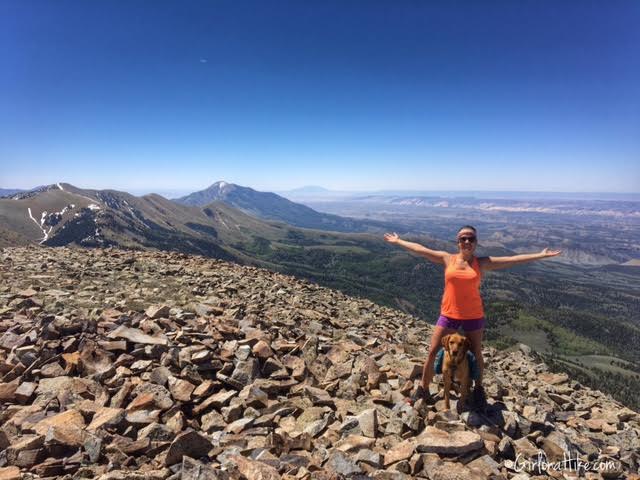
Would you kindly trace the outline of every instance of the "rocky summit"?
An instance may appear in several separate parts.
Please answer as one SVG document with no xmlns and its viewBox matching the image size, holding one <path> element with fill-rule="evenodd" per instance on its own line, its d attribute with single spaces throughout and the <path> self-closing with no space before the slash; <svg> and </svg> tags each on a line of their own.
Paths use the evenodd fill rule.
<svg viewBox="0 0 640 480">
<path fill-rule="evenodd" d="M 640 415 L 601 393 L 587 388 L 563 374 L 553 372 L 523 345 L 513 352 L 485 348 L 487 408 L 484 412 L 444 408 L 444 401 L 407 403 L 406 399 L 418 383 L 432 328 L 416 318 L 285 275 L 208 258 L 168 252 L 29 247 L 0 250 L 0 480 L 41 478 L 154 479 L 332 479 L 336 478 L 427 479 L 640 478 Z"/>
</svg>

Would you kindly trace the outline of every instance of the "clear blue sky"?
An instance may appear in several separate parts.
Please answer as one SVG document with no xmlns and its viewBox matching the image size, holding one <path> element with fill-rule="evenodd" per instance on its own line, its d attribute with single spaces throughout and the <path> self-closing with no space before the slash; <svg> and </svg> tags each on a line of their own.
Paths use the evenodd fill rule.
<svg viewBox="0 0 640 480">
<path fill-rule="evenodd" d="M 640 180 L 640 2 L 636 1 L 374 1 L 327 0 L 319 1 L 167 1 L 3 0 L 0 4 L 0 188 L 24 188 L 63 180 L 84 187 L 130 190 L 198 190 L 220 179 L 264 190 L 279 190 L 312 184 L 334 189 L 439 189 L 639 192 Z"/>
</svg>

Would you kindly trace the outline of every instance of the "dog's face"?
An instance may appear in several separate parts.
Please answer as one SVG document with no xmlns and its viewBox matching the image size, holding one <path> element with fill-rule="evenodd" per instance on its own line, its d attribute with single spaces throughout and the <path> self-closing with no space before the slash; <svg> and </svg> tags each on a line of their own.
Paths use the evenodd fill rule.
<svg viewBox="0 0 640 480">
<path fill-rule="evenodd" d="M 445 335 L 442 339 L 442 344 L 444 348 L 449 354 L 452 359 L 457 363 L 461 362 L 463 358 L 465 358 L 467 352 L 471 346 L 470 340 L 466 337 L 456 333 Z"/>
</svg>

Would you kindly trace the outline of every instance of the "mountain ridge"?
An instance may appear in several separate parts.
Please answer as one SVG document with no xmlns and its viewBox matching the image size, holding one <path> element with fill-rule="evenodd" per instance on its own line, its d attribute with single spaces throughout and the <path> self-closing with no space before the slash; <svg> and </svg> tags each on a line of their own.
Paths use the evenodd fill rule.
<svg viewBox="0 0 640 480">
<path fill-rule="evenodd" d="M 389 222 L 382 222 L 371 220 L 360 220 L 319 212 L 307 206 L 292 201 L 272 192 L 260 192 L 249 187 L 241 186 L 223 181 L 218 181 L 205 189 L 174 200 L 175 202 L 186 205 L 202 207 L 211 202 L 217 200 L 222 201 L 245 212 L 263 219 L 281 221 L 297 227 L 342 232 L 352 232 L 381 231 L 389 227 Z"/>
</svg>

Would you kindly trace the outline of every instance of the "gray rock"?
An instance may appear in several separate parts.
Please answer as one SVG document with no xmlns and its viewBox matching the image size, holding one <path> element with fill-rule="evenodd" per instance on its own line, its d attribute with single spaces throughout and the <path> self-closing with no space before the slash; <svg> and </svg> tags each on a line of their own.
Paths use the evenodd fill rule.
<svg viewBox="0 0 640 480">
<path fill-rule="evenodd" d="M 213 469 L 212 467 L 187 456 L 184 455 L 180 472 L 180 480 L 227 480 L 231 478 L 229 472 L 219 469 Z"/>
<path fill-rule="evenodd" d="M 363 411 L 355 418 L 357 418 L 362 435 L 369 437 L 375 438 L 377 436 L 378 426 L 377 411 L 374 407 Z"/>
<path fill-rule="evenodd" d="M 231 375 L 231 379 L 235 380 L 241 385 L 245 386 L 252 382 L 259 374 L 259 365 L 257 360 L 253 358 L 249 358 L 249 359 L 238 362 L 232 374 Z"/>
<path fill-rule="evenodd" d="M 341 475 L 347 476 L 360 473 L 362 472 L 361 468 L 350 458 L 344 453 L 338 450 L 332 452 L 326 462 L 324 463 L 323 468 L 331 472 Z"/>
</svg>

